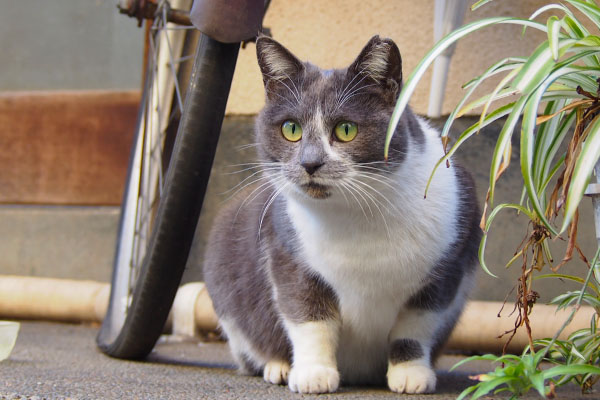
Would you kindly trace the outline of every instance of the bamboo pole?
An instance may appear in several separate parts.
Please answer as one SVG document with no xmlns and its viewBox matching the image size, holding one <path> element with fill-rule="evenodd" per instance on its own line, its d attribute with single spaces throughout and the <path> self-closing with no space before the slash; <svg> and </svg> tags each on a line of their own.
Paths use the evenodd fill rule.
<svg viewBox="0 0 600 400">
<path fill-rule="evenodd" d="M 48 278 L 16 276 L 5 276 L 0 276 L 0 317 L 8 319 L 32 319 L 83 322 L 101 321 L 106 312 L 110 289 L 109 284 L 92 281 L 82 281 Z"/>
<path fill-rule="evenodd" d="M 471 301 L 467 305 L 448 342 L 448 348 L 486 352 L 501 352 L 503 347 L 510 335 L 499 336 L 513 329 L 517 313 L 510 315 L 512 310 L 512 304 L 506 304 L 501 317 L 497 316 L 503 304 L 499 302 Z M 532 329 L 532 335 L 533 339 L 549 338 L 553 336 L 567 319 L 571 311 L 571 307 L 565 310 L 557 311 L 555 306 L 536 304 L 529 318 Z M 577 330 L 588 327 L 595 311 L 592 307 L 584 306 L 576 313 L 572 323 L 560 334 L 559 339 L 566 339 L 568 335 Z M 508 352 L 520 354 L 529 343 L 525 329 L 523 326 L 517 333 L 507 348 Z"/>
</svg>

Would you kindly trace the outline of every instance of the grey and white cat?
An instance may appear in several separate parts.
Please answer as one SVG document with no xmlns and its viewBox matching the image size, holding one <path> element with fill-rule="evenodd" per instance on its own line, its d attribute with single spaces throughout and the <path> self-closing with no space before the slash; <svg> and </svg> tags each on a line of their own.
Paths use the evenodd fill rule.
<svg viewBox="0 0 600 400">
<path fill-rule="evenodd" d="M 274 384 L 287 383 L 292 391 L 304 393 L 334 392 L 340 384 L 380 384 L 386 381 L 391 390 L 403 393 L 434 392 L 437 378 L 432 366 L 460 314 L 473 279 L 480 233 L 472 178 L 454 163 L 435 174 L 426 199 L 423 191 L 434 164 L 443 153 L 439 134 L 407 109 L 403 114 L 391 144 L 389 161 L 383 159 L 384 137 L 402 83 L 401 56 L 393 41 L 374 36 L 347 69 L 323 70 L 309 63 L 300 61 L 278 42 L 264 36 L 257 39 L 257 52 L 266 92 L 266 105 L 256 120 L 256 135 L 262 176 L 225 207 L 216 220 L 209 240 L 204 269 L 206 284 L 235 359 L 243 372 L 263 374 L 265 380 Z"/>
</svg>

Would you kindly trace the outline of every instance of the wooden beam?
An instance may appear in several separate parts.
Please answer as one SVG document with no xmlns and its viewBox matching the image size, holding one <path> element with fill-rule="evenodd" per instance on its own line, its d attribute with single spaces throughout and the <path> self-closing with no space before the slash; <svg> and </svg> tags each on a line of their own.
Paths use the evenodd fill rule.
<svg viewBox="0 0 600 400">
<path fill-rule="evenodd" d="M 9 92 L 0 94 L 0 203 L 25 204 L 107 205 L 120 205 L 140 96 L 139 91 L 61 91 L 57 92 Z"/>
</svg>

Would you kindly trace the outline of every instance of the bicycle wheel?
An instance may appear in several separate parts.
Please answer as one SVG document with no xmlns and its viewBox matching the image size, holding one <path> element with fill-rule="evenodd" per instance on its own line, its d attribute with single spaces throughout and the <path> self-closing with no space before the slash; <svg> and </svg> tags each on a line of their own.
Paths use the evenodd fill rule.
<svg viewBox="0 0 600 400">
<path fill-rule="evenodd" d="M 161 334 L 180 281 L 191 245 L 209 177 L 240 44 L 222 44 L 202 34 L 198 43 L 188 90 L 172 153 L 168 155 L 168 138 L 162 130 L 158 136 L 147 134 L 146 127 L 157 122 L 157 117 L 147 119 L 146 108 L 153 110 L 157 105 L 152 101 L 161 94 L 154 90 L 155 77 L 149 72 L 147 76 L 151 83 L 146 85 L 144 97 L 150 105 L 141 109 L 137 135 L 133 148 L 123 205 L 113 272 L 109 307 L 96 341 L 102 351 L 113 357 L 132 359 L 141 359 L 150 352 Z M 166 157 L 170 160 L 165 175 L 163 171 Z M 171 65 L 175 65 L 177 60 L 170 55 Z M 165 43 L 171 51 L 172 46 L 168 38 Z M 163 157 L 154 157 L 157 153 Z"/>
</svg>

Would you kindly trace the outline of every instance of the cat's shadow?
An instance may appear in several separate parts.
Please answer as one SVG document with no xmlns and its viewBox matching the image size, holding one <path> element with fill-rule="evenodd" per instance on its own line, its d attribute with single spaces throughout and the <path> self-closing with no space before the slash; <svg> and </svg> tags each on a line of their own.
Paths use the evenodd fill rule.
<svg viewBox="0 0 600 400">
<path fill-rule="evenodd" d="M 236 367 L 234 363 L 210 361 L 196 360 L 184 359 L 169 355 L 158 353 L 150 353 L 145 359 L 145 361 L 153 363 L 174 365 L 179 366 L 192 367 L 196 367 L 214 369 L 219 369 L 232 370 L 232 373 L 235 373 Z"/>
<path fill-rule="evenodd" d="M 241 377 L 236 371 L 236 367 L 225 342 L 200 342 L 196 340 L 163 339 L 147 357 L 145 361 L 155 363 L 194 368 L 203 368 L 234 376 Z M 436 394 L 456 396 L 469 386 L 476 383 L 468 377 L 473 374 L 462 371 L 451 371 L 441 368 L 436 370 L 437 382 Z M 359 396 L 363 394 L 376 392 L 380 394 L 388 393 L 392 394 L 384 383 L 379 385 L 367 386 L 342 386 L 336 393 L 328 395 L 350 395 Z M 244 378 L 253 380 L 258 379 L 262 381 L 262 377 L 248 376 Z"/>
<path fill-rule="evenodd" d="M 205 342 L 190 338 L 183 338 L 170 335 L 163 335 L 152 352 L 145 359 L 145 361 L 155 363 L 181 366 L 231 370 L 235 370 L 236 366 L 232 358 L 225 342 L 218 341 L 212 342 Z"/>
</svg>

